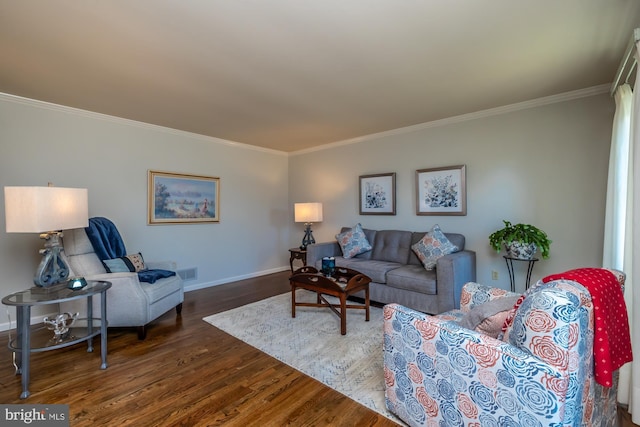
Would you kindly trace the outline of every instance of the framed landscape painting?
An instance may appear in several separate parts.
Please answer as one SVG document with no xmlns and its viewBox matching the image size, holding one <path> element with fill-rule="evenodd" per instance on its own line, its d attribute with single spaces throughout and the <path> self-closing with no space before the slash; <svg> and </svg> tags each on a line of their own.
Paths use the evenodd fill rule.
<svg viewBox="0 0 640 427">
<path fill-rule="evenodd" d="M 416 203 L 417 215 L 466 215 L 466 165 L 453 166 L 416 170 Z"/>
<path fill-rule="evenodd" d="M 216 223 L 220 221 L 220 207 L 219 203 L 220 185 L 220 179 L 215 177 L 155 171 L 150 170 L 148 176 L 148 224 L 180 224 L 203 223 Z"/>
<path fill-rule="evenodd" d="M 385 174 L 364 175 L 359 177 L 360 210 L 359 211 L 360 215 L 396 215 L 395 186 L 396 173 L 383 173 Z"/>
</svg>

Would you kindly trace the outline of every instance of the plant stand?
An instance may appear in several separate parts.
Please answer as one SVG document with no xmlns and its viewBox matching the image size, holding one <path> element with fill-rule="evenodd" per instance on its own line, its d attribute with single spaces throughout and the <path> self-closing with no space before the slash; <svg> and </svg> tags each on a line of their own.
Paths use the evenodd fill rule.
<svg viewBox="0 0 640 427">
<path fill-rule="evenodd" d="M 531 276 L 534 265 L 538 260 L 537 258 L 525 259 L 516 258 L 505 256 L 504 257 L 507 264 L 510 282 L 511 292 L 515 292 L 515 274 L 513 265 L 513 261 L 528 262 L 527 268 L 527 272 L 525 286 L 525 290 L 529 288 Z"/>
</svg>

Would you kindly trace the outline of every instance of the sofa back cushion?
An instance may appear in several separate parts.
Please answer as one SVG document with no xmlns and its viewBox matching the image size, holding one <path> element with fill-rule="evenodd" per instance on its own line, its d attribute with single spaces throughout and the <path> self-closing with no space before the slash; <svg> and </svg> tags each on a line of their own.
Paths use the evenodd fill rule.
<svg viewBox="0 0 640 427">
<path fill-rule="evenodd" d="M 460 251 L 464 250 L 465 244 L 465 236 L 461 234 L 455 233 L 444 233 L 448 240 L 453 244 L 458 247 Z M 423 238 L 427 232 L 413 232 L 411 236 L 411 241 L 409 247 L 420 241 Z M 420 260 L 412 250 L 409 250 L 409 257 L 408 264 L 417 265 L 423 265 Z"/>
<path fill-rule="evenodd" d="M 374 239 L 371 259 L 382 261 L 393 262 L 404 264 L 408 262 L 409 257 L 412 233 L 408 231 L 386 230 L 378 230 Z"/>
</svg>

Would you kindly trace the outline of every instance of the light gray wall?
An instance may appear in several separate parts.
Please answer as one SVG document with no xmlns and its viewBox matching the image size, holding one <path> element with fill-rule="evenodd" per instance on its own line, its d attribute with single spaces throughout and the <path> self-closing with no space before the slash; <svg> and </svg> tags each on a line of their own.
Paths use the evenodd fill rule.
<svg viewBox="0 0 640 427">
<path fill-rule="evenodd" d="M 147 259 L 174 259 L 181 268 L 198 267 L 198 281 L 186 284 L 190 290 L 289 268 L 287 248 L 300 245 L 303 225 L 292 222 L 294 202 L 319 201 L 324 203 L 324 222 L 313 225 L 316 241 L 331 240 L 339 227 L 360 222 L 366 227 L 427 231 L 436 222 L 446 231 L 461 232 L 467 236 L 467 247 L 478 254 L 478 281 L 507 288 L 508 280 L 504 259 L 489 248 L 487 236 L 501 226 L 501 219 L 532 223 L 547 231 L 553 241 L 550 259 L 538 262 L 533 277 L 579 266 L 600 265 L 609 143 L 614 104 L 608 95 L 603 94 L 442 125 L 427 126 L 412 132 L 398 132 L 352 144 L 341 144 L 291 156 L 199 136 L 20 99 L 0 94 L 0 185 L 47 185 L 89 188 L 90 215 L 111 217 L 121 230 L 129 252 L 141 251 Z M 153 169 L 221 177 L 221 224 L 147 226 L 147 171 Z M 414 170 L 458 164 L 467 164 L 467 217 L 415 215 Z M 4 198 L 0 198 L 0 293 L 4 295 L 30 287 L 42 244 L 36 235 L 4 233 Z M 358 212 L 358 177 L 362 174 L 397 172 L 397 216 L 360 216 Z M 516 285 L 522 289 L 524 276 L 520 267 Z M 499 280 L 491 281 L 491 270 L 499 271 Z"/>
<path fill-rule="evenodd" d="M 288 265 L 288 246 L 290 229 L 288 215 L 288 156 L 280 152 L 251 148 L 186 133 L 0 95 L 0 186 L 45 185 L 50 182 L 60 187 L 88 187 L 90 216 L 104 216 L 113 220 L 119 228 L 129 252 L 141 252 L 147 260 L 176 260 L 179 268 L 198 267 L 198 280 L 187 284 L 188 289 L 203 287 L 281 270 Z M 193 225 L 147 225 L 147 173 L 149 169 L 220 177 L 220 223 Z M 43 244 L 36 234 L 6 234 L 4 224 L 4 197 L 0 197 L 0 294 L 5 295 L 31 286 L 33 274 L 40 258 L 38 250 Z"/>
<path fill-rule="evenodd" d="M 505 260 L 488 246 L 488 235 L 502 226 L 502 219 L 533 224 L 545 230 L 552 240 L 551 257 L 535 264 L 533 280 L 548 274 L 576 267 L 601 265 L 607 167 L 614 105 L 607 93 L 582 98 L 504 113 L 401 133 L 291 156 L 289 166 L 289 186 L 290 202 L 316 201 L 324 203 L 324 221 L 313 226 L 316 241 L 331 240 L 341 226 L 352 226 L 359 221 L 365 228 L 425 231 L 437 223 L 446 231 L 464 233 L 467 239 L 467 248 L 477 252 L 477 278 L 482 283 L 508 288 L 509 280 Z M 467 171 L 467 216 L 416 216 L 415 171 L 420 169 L 465 164 Z M 358 215 L 358 179 L 359 175 L 396 172 L 397 216 Z M 516 263 L 516 287 L 524 289 L 524 263 Z M 292 235 L 292 246 L 302 237 L 299 224 Z M 498 271 L 498 281 L 492 281 L 492 270 Z"/>
</svg>

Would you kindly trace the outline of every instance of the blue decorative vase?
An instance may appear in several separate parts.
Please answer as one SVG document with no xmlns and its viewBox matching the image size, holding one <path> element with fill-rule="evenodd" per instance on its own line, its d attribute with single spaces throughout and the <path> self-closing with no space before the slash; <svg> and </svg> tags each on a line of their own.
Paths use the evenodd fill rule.
<svg viewBox="0 0 640 427">
<path fill-rule="evenodd" d="M 329 277 L 333 276 L 333 275 L 335 271 L 335 258 L 333 257 L 323 257 L 322 260 L 322 267 L 321 271 L 325 276 Z"/>
</svg>

